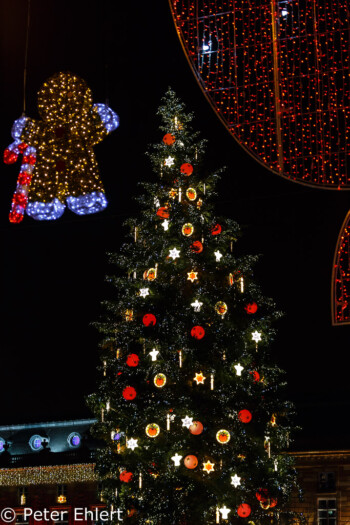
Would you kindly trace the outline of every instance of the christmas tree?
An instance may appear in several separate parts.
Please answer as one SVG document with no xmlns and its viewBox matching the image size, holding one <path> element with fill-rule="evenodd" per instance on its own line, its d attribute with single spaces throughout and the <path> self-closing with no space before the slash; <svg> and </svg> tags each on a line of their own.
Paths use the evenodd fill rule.
<svg viewBox="0 0 350 525">
<path fill-rule="evenodd" d="M 293 405 L 280 398 L 283 372 L 269 360 L 269 348 L 274 336 L 273 321 L 280 316 L 272 300 L 264 297 L 252 278 L 252 267 L 257 257 L 237 255 L 236 241 L 240 234 L 239 226 L 231 219 L 215 217 L 212 202 L 219 173 L 203 175 L 203 157 L 206 143 L 191 128 L 192 114 L 187 114 L 183 104 L 169 88 L 158 111 L 161 121 L 161 140 L 148 152 L 157 181 L 140 183 L 144 191 L 138 199 L 142 209 L 138 217 L 127 221 L 131 236 L 118 255 L 111 255 L 111 262 L 117 266 L 116 275 L 107 279 L 116 287 L 114 299 L 105 301 L 106 315 L 97 325 L 104 338 L 101 344 L 101 380 L 97 392 L 89 397 L 89 404 L 98 419 L 93 431 L 107 444 L 100 452 L 96 468 L 102 481 L 104 500 L 113 509 L 121 509 L 126 523 L 162 525 L 232 523 L 245 521 L 256 524 L 279 523 L 283 516 L 292 520 L 293 513 L 283 510 L 296 483 L 296 474 L 290 457 L 286 453 L 292 429 Z"/>
</svg>

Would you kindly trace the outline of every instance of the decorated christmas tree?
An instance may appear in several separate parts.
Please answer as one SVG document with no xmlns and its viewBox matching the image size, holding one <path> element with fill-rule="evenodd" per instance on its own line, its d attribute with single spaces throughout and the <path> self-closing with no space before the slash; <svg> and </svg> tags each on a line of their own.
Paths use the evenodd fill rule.
<svg viewBox="0 0 350 525">
<path fill-rule="evenodd" d="M 107 278 L 115 288 L 113 300 L 105 301 L 106 315 L 97 325 L 103 336 L 101 343 L 101 379 L 97 392 L 89 397 L 89 404 L 98 418 L 93 432 L 106 442 L 99 455 L 97 469 L 102 482 L 103 497 L 110 509 L 121 509 L 125 523 L 163 525 L 231 523 L 248 521 L 255 524 L 278 523 L 283 519 L 292 519 L 293 513 L 285 510 L 291 492 L 296 486 L 296 476 L 291 457 L 286 454 L 292 430 L 293 406 L 280 396 L 284 373 L 270 361 L 269 350 L 274 336 L 273 321 L 280 316 L 272 300 L 265 298 L 251 276 L 256 257 L 238 255 L 236 242 L 240 234 L 238 225 L 230 219 L 215 216 L 212 202 L 219 173 L 204 175 L 203 158 L 206 143 L 191 128 L 192 117 L 172 91 L 168 90 L 158 111 L 161 121 L 160 141 L 149 152 L 156 182 L 142 182 L 143 193 L 138 199 L 142 208 L 138 217 L 129 220 L 130 238 L 110 260 L 116 267 L 115 276 Z"/>
</svg>

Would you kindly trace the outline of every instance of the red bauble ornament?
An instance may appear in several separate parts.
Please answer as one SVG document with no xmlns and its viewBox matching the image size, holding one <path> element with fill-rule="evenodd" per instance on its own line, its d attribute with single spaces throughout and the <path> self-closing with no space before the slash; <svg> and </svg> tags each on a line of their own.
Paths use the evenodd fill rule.
<svg viewBox="0 0 350 525">
<path fill-rule="evenodd" d="M 205 331 L 203 327 L 199 326 L 194 326 L 191 330 L 191 336 L 196 339 L 198 340 L 202 339 L 205 335 Z"/>
<path fill-rule="evenodd" d="M 201 253 L 203 250 L 203 245 L 200 241 L 196 240 L 198 241 L 194 241 L 191 245 L 191 250 L 195 253 Z"/>
<path fill-rule="evenodd" d="M 146 327 L 153 326 L 156 324 L 156 318 L 153 314 L 149 313 L 143 316 L 143 323 Z"/>
<path fill-rule="evenodd" d="M 250 505 L 246 504 L 247 503 L 243 503 L 238 507 L 237 512 L 238 516 L 244 518 L 248 517 L 251 513 L 251 509 Z"/>
<path fill-rule="evenodd" d="M 238 417 L 242 423 L 249 423 L 252 419 L 252 415 L 250 411 L 246 409 L 244 409 L 240 411 L 239 410 Z"/>
<path fill-rule="evenodd" d="M 127 357 L 126 364 L 130 367 L 134 367 L 138 366 L 139 362 L 139 358 L 138 355 L 133 353 L 134 354 L 129 354 Z"/>
<path fill-rule="evenodd" d="M 175 136 L 169 133 L 167 133 L 163 138 L 163 142 L 167 145 L 171 145 L 175 143 Z"/>
<path fill-rule="evenodd" d="M 256 497 L 258 501 L 266 501 L 268 498 L 268 491 L 265 487 L 265 489 L 260 488 L 256 493 Z"/>
<path fill-rule="evenodd" d="M 166 219 L 169 218 L 169 214 L 168 209 L 167 207 L 160 207 L 157 211 L 157 215 L 162 218 Z"/>
<path fill-rule="evenodd" d="M 275 498 L 270 498 L 270 508 L 275 507 L 277 504 L 277 499 Z"/>
<path fill-rule="evenodd" d="M 222 232 L 222 228 L 220 224 L 217 224 L 211 228 L 211 234 L 214 236 L 220 234 Z"/>
<path fill-rule="evenodd" d="M 193 166 L 189 163 L 185 163 L 181 165 L 180 169 L 181 173 L 187 176 L 190 176 L 193 172 Z"/>
<path fill-rule="evenodd" d="M 123 397 L 127 400 L 133 400 L 136 396 L 137 395 L 136 391 L 134 387 L 127 386 L 123 391 Z"/>
<path fill-rule="evenodd" d="M 195 421 L 190 425 L 189 429 L 192 435 L 200 435 L 203 431 L 203 424 L 199 421 Z"/>
<path fill-rule="evenodd" d="M 120 480 L 123 482 L 129 483 L 132 479 L 133 478 L 133 474 L 131 472 L 127 472 L 126 470 L 120 473 Z"/>
<path fill-rule="evenodd" d="M 197 467 L 198 463 L 198 460 L 196 456 L 192 455 L 189 455 L 185 457 L 184 462 L 185 467 L 189 469 L 193 469 Z"/>
<path fill-rule="evenodd" d="M 3 157 L 4 163 L 8 164 L 12 164 L 16 162 L 18 157 L 18 155 L 12 151 L 8 149 L 5 149 Z"/>
<path fill-rule="evenodd" d="M 254 302 L 252 303 L 250 303 L 245 306 L 245 309 L 248 314 L 255 314 L 258 308 L 257 304 Z"/>
<path fill-rule="evenodd" d="M 252 372 L 248 372 L 252 375 L 253 375 L 254 382 L 259 382 L 260 380 L 260 374 L 256 371 L 250 371 Z"/>
</svg>

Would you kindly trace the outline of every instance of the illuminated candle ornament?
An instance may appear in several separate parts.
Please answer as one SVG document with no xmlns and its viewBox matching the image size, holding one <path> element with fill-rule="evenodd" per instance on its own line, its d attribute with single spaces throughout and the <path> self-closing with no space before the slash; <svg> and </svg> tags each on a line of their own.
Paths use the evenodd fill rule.
<svg viewBox="0 0 350 525">
<path fill-rule="evenodd" d="M 142 487 L 142 473 L 139 473 L 139 489 L 143 488 Z"/>
<path fill-rule="evenodd" d="M 179 367 L 182 368 L 182 352 L 181 348 L 178 352 L 179 354 Z"/>
</svg>

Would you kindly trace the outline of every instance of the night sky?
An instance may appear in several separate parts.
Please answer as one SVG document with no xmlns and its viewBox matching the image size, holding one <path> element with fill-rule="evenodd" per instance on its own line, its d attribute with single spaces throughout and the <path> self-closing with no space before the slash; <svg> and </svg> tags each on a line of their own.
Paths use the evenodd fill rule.
<svg viewBox="0 0 350 525">
<path fill-rule="evenodd" d="M 350 388 L 347 369 L 350 327 L 332 327 L 330 305 L 331 270 L 338 233 L 350 205 L 349 193 L 308 188 L 282 179 L 260 165 L 241 148 L 223 126 L 207 102 L 187 62 L 176 34 L 167 0 L 147 2 L 31 0 L 31 22 L 28 54 L 27 115 L 37 119 L 36 94 L 44 80 L 58 71 L 70 71 L 84 78 L 92 89 L 94 102 L 107 102 L 120 116 L 120 127 L 94 149 L 110 206 L 99 214 L 79 218 L 67 209 L 61 219 L 51 222 L 38 222 L 26 216 L 20 225 L 9 224 L 8 215 L 20 165 L 1 165 L 0 233 L 1 237 L 1 424 L 51 420 L 90 416 L 83 398 L 97 387 L 97 346 L 100 336 L 91 325 L 103 311 L 99 303 L 112 292 L 104 276 L 111 272 L 106 253 L 118 250 L 123 240 L 125 219 L 138 212 L 134 200 L 138 181 L 154 178 L 145 152 L 148 144 L 162 139 L 155 114 L 164 93 L 170 85 L 196 116 L 194 126 L 208 142 L 207 169 L 228 166 L 218 188 L 217 214 L 231 217 L 241 224 L 244 234 L 240 242 L 240 251 L 262 255 L 254 275 L 267 296 L 273 297 L 285 315 L 277 324 L 278 336 L 272 347 L 272 357 L 287 373 L 288 397 L 296 403 L 298 411 L 297 423 L 304 427 L 301 437 L 312 435 L 316 442 L 320 434 L 342 435 L 346 433 L 343 414 L 348 412 Z M 12 141 L 10 133 L 13 121 L 21 115 L 23 102 L 23 75 L 27 9 L 26 0 L 2 0 L 0 5 L 1 145 L 2 150 Z"/>
</svg>

